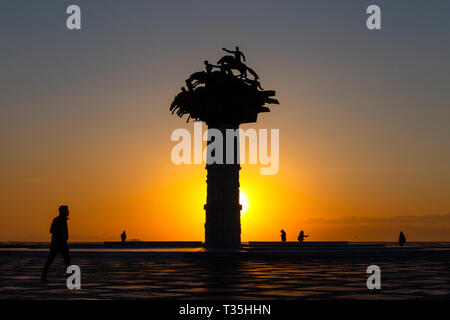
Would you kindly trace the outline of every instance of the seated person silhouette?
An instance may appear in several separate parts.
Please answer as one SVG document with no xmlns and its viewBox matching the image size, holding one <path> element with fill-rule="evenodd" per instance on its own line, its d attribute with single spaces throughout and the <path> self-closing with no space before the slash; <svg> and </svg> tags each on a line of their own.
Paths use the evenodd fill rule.
<svg viewBox="0 0 450 320">
<path fill-rule="evenodd" d="M 59 207 L 59 216 L 54 218 L 50 228 L 50 232 L 52 235 L 50 249 L 49 254 L 42 273 L 41 280 L 42 283 L 47 283 L 47 277 L 48 271 L 58 252 L 62 254 L 65 262 L 66 268 L 71 265 L 71 262 L 69 250 L 67 243 L 68 237 L 68 229 L 67 222 L 69 214 L 68 205 L 63 205 Z"/>
<path fill-rule="evenodd" d="M 282 242 L 286 242 L 286 233 L 283 229 L 279 232 L 281 232 L 281 240 Z"/>
<path fill-rule="evenodd" d="M 299 234 L 298 239 L 299 242 L 303 242 L 305 237 L 309 237 L 309 235 L 305 235 L 303 230 L 301 230 Z"/>
<path fill-rule="evenodd" d="M 245 55 L 241 52 L 238 46 L 236 46 L 235 51 L 229 50 L 225 49 L 227 48 L 222 48 L 222 50 L 226 52 L 234 55 L 236 62 L 238 62 L 242 63 L 242 61 L 246 62 L 245 58 Z"/>
<path fill-rule="evenodd" d="M 399 239 L 398 241 L 400 246 L 404 246 L 404 245 L 406 242 L 406 238 L 403 233 L 404 232 L 400 232 Z"/>
<path fill-rule="evenodd" d="M 123 243 L 123 245 L 126 241 L 126 234 L 125 229 L 121 235 L 121 243 Z"/>
</svg>

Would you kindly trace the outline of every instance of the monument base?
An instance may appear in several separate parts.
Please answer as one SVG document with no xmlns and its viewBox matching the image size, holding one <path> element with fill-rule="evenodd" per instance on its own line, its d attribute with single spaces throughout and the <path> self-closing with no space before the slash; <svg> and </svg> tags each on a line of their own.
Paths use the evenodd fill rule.
<svg viewBox="0 0 450 320">
<path fill-rule="evenodd" d="M 204 207 L 206 212 L 205 233 L 205 243 L 207 248 L 228 248 L 232 249 L 240 247 L 240 236 L 241 232 L 240 219 L 240 212 L 242 207 L 239 203 L 239 175 L 240 165 L 222 165 L 214 164 L 207 166 L 207 203 Z"/>
</svg>

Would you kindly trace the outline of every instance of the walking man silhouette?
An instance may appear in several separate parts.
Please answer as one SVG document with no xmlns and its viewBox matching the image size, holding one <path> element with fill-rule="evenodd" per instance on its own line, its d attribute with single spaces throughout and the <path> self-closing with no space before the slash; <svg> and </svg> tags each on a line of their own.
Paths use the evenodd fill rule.
<svg viewBox="0 0 450 320">
<path fill-rule="evenodd" d="M 47 277 L 48 271 L 58 252 L 62 254 L 65 262 L 66 268 L 71 265 L 71 260 L 69 250 L 67 243 L 68 237 L 68 229 L 67 222 L 69 214 L 68 205 L 63 205 L 59 207 L 59 216 L 53 219 L 50 230 L 52 236 L 49 254 L 42 273 L 41 280 L 42 283 L 48 283 Z"/>
<path fill-rule="evenodd" d="M 121 243 L 123 243 L 123 245 L 126 241 L 126 233 L 124 230 L 123 233 L 121 235 Z"/>
</svg>

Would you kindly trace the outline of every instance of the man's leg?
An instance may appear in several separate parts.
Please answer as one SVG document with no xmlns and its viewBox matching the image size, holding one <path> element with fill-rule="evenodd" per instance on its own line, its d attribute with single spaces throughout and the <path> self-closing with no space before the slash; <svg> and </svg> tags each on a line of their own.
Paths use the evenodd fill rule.
<svg viewBox="0 0 450 320">
<path fill-rule="evenodd" d="M 50 249 L 48 257 L 44 267 L 41 279 L 47 280 L 46 279 L 48 272 L 50 266 L 54 260 L 57 254 L 58 250 L 55 244 L 52 243 L 50 247 Z"/>
<path fill-rule="evenodd" d="M 66 244 L 62 244 L 59 249 L 64 259 L 66 268 L 71 265 L 71 259 L 69 249 L 67 243 Z"/>
</svg>

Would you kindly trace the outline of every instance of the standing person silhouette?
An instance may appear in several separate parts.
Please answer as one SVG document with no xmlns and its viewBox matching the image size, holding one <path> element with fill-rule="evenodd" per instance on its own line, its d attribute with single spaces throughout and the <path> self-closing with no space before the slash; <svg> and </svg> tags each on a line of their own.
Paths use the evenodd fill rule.
<svg viewBox="0 0 450 320">
<path fill-rule="evenodd" d="M 403 233 L 404 232 L 400 232 L 399 239 L 398 241 L 400 246 L 404 246 L 404 245 L 406 242 L 406 238 Z"/>
<path fill-rule="evenodd" d="M 123 243 L 123 245 L 126 241 L 126 234 L 125 229 L 121 235 L 121 243 Z"/>
<path fill-rule="evenodd" d="M 299 234 L 298 239 L 299 242 L 303 242 L 305 237 L 309 237 L 309 235 L 305 235 L 303 230 L 301 230 Z"/>
<path fill-rule="evenodd" d="M 62 254 L 65 262 L 66 268 L 71 265 L 71 260 L 69 250 L 67 243 L 68 237 L 68 229 L 67 222 L 69 214 L 68 205 L 63 205 L 59 207 L 59 216 L 53 219 L 53 221 L 51 225 L 50 232 L 52 235 L 50 249 L 49 254 L 42 273 L 41 280 L 42 283 L 48 283 L 47 277 L 48 271 L 58 252 Z"/>
<path fill-rule="evenodd" d="M 282 242 L 286 242 L 286 233 L 283 229 L 279 232 L 281 232 L 281 240 Z"/>
<path fill-rule="evenodd" d="M 245 59 L 245 55 L 241 52 L 238 46 L 236 46 L 235 51 L 229 50 L 225 49 L 227 48 L 223 48 L 221 49 L 228 53 L 233 54 L 235 57 L 236 62 L 242 63 L 242 61 L 246 61 Z M 241 59 L 242 57 L 242 60 Z"/>
</svg>

